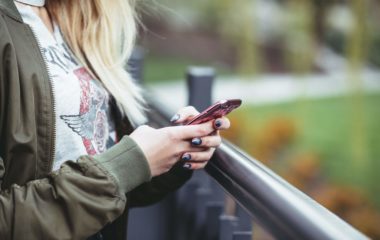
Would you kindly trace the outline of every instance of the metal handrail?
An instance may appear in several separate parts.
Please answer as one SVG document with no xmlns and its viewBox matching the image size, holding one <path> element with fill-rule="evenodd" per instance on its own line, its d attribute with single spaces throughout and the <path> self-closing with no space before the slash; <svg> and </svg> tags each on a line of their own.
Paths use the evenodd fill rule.
<svg viewBox="0 0 380 240">
<path fill-rule="evenodd" d="M 218 148 L 209 164 L 207 165 L 206 170 L 210 176 L 218 182 L 224 189 L 229 194 L 252 216 L 252 218 L 271 234 L 278 239 L 321 239 L 354 240 L 369 239 L 366 236 L 284 180 L 258 161 L 245 153 L 240 149 L 227 141 L 224 141 L 222 145 Z M 149 103 L 151 110 L 149 114 L 150 122 L 159 127 L 168 126 L 171 113 L 158 102 L 150 97 Z"/>
</svg>

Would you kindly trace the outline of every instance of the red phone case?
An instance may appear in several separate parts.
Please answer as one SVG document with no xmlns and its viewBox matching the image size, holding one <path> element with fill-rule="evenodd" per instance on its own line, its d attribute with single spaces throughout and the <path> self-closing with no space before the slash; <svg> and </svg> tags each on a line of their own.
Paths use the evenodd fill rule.
<svg viewBox="0 0 380 240">
<path fill-rule="evenodd" d="M 198 124 L 206 122 L 214 119 L 219 118 L 228 114 L 232 111 L 240 106 L 242 102 L 242 100 L 238 99 L 232 99 L 228 100 L 222 100 L 212 105 L 205 110 L 194 118 L 189 122 L 188 121 L 187 125 Z"/>
</svg>

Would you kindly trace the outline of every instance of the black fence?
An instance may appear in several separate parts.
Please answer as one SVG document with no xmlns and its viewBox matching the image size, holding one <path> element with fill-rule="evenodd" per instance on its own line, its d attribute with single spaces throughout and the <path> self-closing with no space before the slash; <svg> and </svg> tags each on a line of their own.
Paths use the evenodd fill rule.
<svg viewBox="0 0 380 240">
<path fill-rule="evenodd" d="M 197 171 L 191 180 L 177 192 L 169 196 L 162 202 L 150 207 L 131 211 L 129 229 L 129 240 L 141 239 L 150 240 L 234 240 L 263 239 L 335 239 L 339 240 L 362 239 L 368 239 L 367 237 L 288 183 L 269 169 L 237 147 L 225 141 L 218 149 L 204 171 Z M 214 72 L 208 68 L 190 68 L 187 75 L 189 91 L 189 103 L 201 110 L 207 107 L 211 102 L 211 94 Z M 169 118 L 174 114 L 165 107 L 165 103 L 159 102 L 149 93 L 148 100 L 151 110 L 149 114 L 150 124 L 157 127 L 169 126 Z"/>
</svg>

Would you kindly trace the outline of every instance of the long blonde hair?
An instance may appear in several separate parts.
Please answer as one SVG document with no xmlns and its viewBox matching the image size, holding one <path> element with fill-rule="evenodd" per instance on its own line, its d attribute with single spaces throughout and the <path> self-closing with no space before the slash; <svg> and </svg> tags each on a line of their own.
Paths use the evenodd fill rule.
<svg viewBox="0 0 380 240">
<path fill-rule="evenodd" d="M 134 126 L 142 123 L 146 121 L 144 110 L 144 100 L 142 96 L 140 88 L 135 84 L 129 73 L 125 70 L 127 62 L 131 54 L 134 45 L 137 32 L 135 5 L 135 0 L 51 0 L 47 2 L 47 7 L 52 17 L 60 27 L 66 41 L 77 58 L 87 69 L 92 75 L 100 80 L 115 99 L 121 112 L 126 115 Z"/>
</svg>

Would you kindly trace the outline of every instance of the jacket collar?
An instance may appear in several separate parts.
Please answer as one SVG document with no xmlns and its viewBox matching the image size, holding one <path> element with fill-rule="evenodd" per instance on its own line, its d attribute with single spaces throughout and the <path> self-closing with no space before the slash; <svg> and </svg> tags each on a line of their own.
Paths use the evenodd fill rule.
<svg viewBox="0 0 380 240">
<path fill-rule="evenodd" d="M 4 12 L 6 14 L 10 17 L 20 22 L 23 22 L 22 18 L 13 0 L 0 0 L 0 10 L 1 8 Z"/>
</svg>

